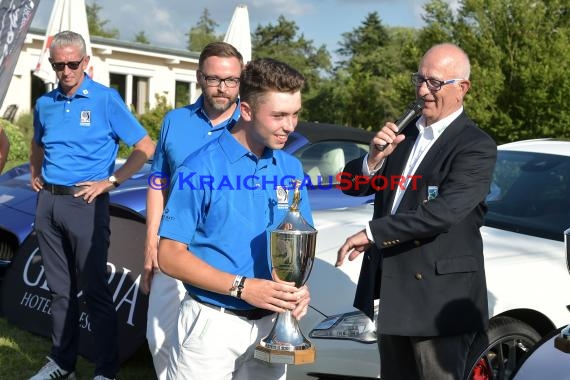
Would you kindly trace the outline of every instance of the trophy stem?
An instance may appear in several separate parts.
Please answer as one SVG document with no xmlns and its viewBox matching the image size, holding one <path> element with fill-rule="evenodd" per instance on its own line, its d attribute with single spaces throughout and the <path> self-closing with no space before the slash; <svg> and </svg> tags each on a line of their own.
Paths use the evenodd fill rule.
<svg viewBox="0 0 570 380">
<path fill-rule="evenodd" d="M 261 340 L 260 345 L 271 350 L 290 351 L 309 349 L 312 345 L 310 341 L 304 337 L 299 327 L 296 319 L 292 315 L 291 311 L 287 310 L 286 312 L 278 314 L 277 319 L 271 331 L 266 337 Z"/>
<path fill-rule="evenodd" d="M 295 364 L 303 364 L 315 362 L 315 349 L 311 342 L 305 338 L 300 329 L 296 320 L 292 315 L 290 310 L 283 313 L 279 313 L 271 331 L 266 337 L 261 340 L 254 353 L 254 357 L 263 361 L 272 363 Z"/>
</svg>

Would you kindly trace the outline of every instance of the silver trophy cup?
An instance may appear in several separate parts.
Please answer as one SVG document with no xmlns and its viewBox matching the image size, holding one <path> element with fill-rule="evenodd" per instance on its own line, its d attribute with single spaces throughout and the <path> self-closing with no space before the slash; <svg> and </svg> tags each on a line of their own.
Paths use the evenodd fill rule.
<svg viewBox="0 0 570 380">
<path fill-rule="evenodd" d="M 272 263 L 272 275 L 274 280 L 280 282 L 294 282 L 296 287 L 300 287 L 306 283 L 313 265 L 315 253 L 317 230 L 308 224 L 299 211 L 298 206 L 300 199 L 300 193 L 297 186 L 295 190 L 293 201 L 284 219 L 277 229 L 271 232 L 270 239 L 270 251 Z M 266 337 L 261 340 L 255 351 L 255 357 L 261 360 L 272 363 L 297 364 L 312 363 L 315 359 L 315 349 L 311 342 L 302 334 L 297 321 L 292 315 L 290 310 L 283 313 L 279 313 L 271 331 Z"/>
</svg>

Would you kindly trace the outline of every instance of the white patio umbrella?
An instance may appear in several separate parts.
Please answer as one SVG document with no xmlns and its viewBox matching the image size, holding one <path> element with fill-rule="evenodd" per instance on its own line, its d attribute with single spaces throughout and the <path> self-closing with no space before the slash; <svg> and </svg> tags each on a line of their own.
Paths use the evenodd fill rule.
<svg viewBox="0 0 570 380">
<path fill-rule="evenodd" d="M 49 22 L 46 31 L 46 36 L 40 56 L 33 74 L 40 78 L 47 84 L 56 84 L 56 76 L 48 60 L 49 56 L 49 47 L 54 35 L 61 31 L 70 30 L 82 35 L 86 43 L 86 54 L 92 57 L 92 50 L 90 40 L 86 10 L 84 0 L 55 0 L 50 16 Z M 93 79 L 93 67 L 91 62 L 86 70 Z"/>
<path fill-rule="evenodd" d="M 243 4 L 238 4 L 235 9 L 231 20 L 223 41 L 231 44 L 242 54 L 244 63 L 250 62 L 252 54 L 250 26 L 247 6 Z"/>
</svg>

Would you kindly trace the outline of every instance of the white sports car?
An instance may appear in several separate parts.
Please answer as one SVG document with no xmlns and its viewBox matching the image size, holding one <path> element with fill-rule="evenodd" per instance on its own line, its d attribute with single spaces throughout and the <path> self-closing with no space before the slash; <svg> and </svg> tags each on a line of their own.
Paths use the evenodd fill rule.
<svg viewBox="0 0 570 380">
<path fill-rule="evenodd" d="M 482 230 L 491 322 L 488 332 L 478 336 L 471 349 L 466 379 L 473 380 L 508 379 L 524 356 L 540 339 L 556 329 L 569 323 L 570 281 L 567 270 L 563 234 L 570 226 L 570 141 L 542 139 L 523 141 L 500 146 L 490 194 L 487 199 L 489 208 Z M 360 269 L 360 259 L 335 269 L 336 253 L 346 237 L 362 229 L 372 216 L 373 207 L 369 204 L 353 208 L 315 211 L 313 215 L 318 232 L 316 257 L 308 283 L 311 290 L 311 308 L 307 316 L 300 322 L 302 330 L 316 346 L 317 358 L 313 364 L 289 366 L 288 379 L 326 379 L 379 378 L 380 364 L 374 322 L 351 306 Z"/>
</svg>

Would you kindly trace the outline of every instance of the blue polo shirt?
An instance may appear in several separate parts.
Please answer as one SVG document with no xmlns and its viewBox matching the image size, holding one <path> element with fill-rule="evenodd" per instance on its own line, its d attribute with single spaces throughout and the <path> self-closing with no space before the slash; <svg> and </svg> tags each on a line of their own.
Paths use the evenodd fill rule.
<svg viewBox="0 0 570 380">
<path fill-rule="evenodd" d="M 288 210 L 293 198 L 291 180 L 295 178 L 302 180 L 304 175 L 301 163 L 294 157 L 283 151 L 266 149 L 262 157 L 258 158 L 246 149 L 226 130 L 217 139 L 197 150 L 177 170 L 163 215 L 159 232 L 160 236 L 187 244 L 191 252 L 214 267 L 226 272 L 257 278 L 271 279 L 270 253 L 268 247 L 270 232 L 278 227 Z M 185 284 L 187 291 L 200 300 L 220 306 L 237 309 L 251 309 L 252 306 L 241 300 Z M 313 225 L 306 186 L 301 191 L 300 211 L 309 224 Z M 288 196 L 284 196 L 284 188 L 289 188 Z"/>
<path fill-rule="evenodd" d="M 151 171 L 154 173 L 161 172 L 163 176 L 170 177 L 175 170 L 186 158 L 191 153 L 206 143 L 217 137 L 226 128 L 231 127 L 238 119 L 240 115 L 239 101 L 238 99 L 236 109 L 231 117 L 227 120 L 215 126 L 213 126 L 210 120 L 203 110 L 204 98 L 202 94 L 196 102 L 190 105 L 172 110 L 166 114 L 161 127 L 160 133 L 155 152 Z"/>
<path fill-rule="evenodd" d="M 34 113 L 34 141 L 45 150 L 42 171 L 42 176 L 47 183 L 70 186 L 82 181 L 99 180 L 107 178 L 113 173 L 119 140 L 130 146 L 142 139 L 147 133 L 126 106 L 117 91 L 95 82 L 86 73 L 81 85 L 72 97 L 68 97 L 58 88 L 40 97 L 37 101 Z"/>
</svg>

